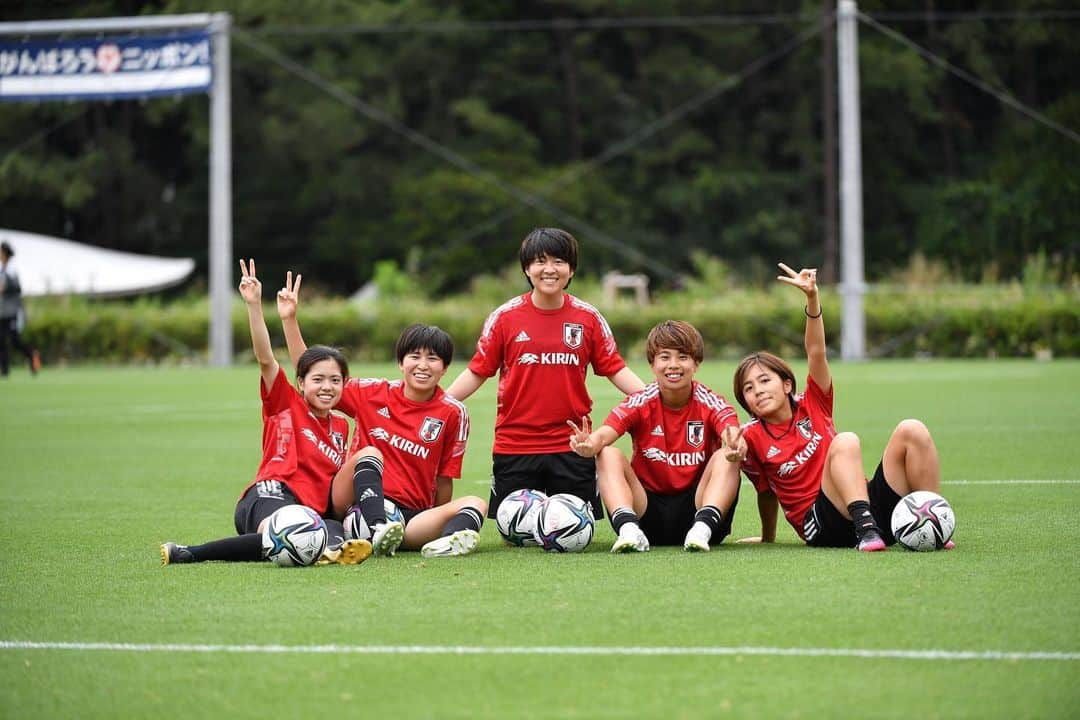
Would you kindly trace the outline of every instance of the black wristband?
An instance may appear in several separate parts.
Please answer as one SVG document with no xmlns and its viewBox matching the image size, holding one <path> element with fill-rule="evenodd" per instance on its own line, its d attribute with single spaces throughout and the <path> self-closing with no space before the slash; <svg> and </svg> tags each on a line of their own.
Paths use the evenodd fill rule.
<svg viewBox="0 0 1080 720">
<path fill-rule="evenodd" d="M 819 312 L 815 315 L 811 315 L 808 310 L 808 306 L 804 306 L 804 312 L 808 318 L 814 319 L 822 317 L 823 308 L 819 306 Z"/>
</svg>

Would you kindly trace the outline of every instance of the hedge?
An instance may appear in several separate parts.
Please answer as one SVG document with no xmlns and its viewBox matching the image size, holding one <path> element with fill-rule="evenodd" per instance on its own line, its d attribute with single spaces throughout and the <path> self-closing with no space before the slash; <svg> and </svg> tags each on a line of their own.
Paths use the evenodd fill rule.
<svg viewBox="0 0 1080 720">
<path fill-rule="evenodd" d="M 1080 357 L 1080 292 L 1068 289 L 1032 291 L 1013 286 L 980 287 L 925 291 L 878 290 L 865 296 L 867 354 L 873 357 L 1021 357 L 1049 353 L 1056 357 Z M 95 361 L 118 362 L 206 361 L 209 315 L 205 298 L 166 303 L 157 300 L 95 301 L 73 298 L 28 299 L 29 321 L 24 338 L 39 348 L 46 363 Z M 669 296 L 642 308 L 623 300 L 600 308 L 609 322 L 625 357 L 640 357 L 649 328 L 663 319 L 678 318 L 693 322 L 704 335 L 708 356 L 730 358 L 764 347 L 789 356 L 801 352 L 804 317 L 798 295 L 791 292 L 732 290 L 709 297 Z M 344 299 L 313 299 L 301 306 L 300 318 L 306 340 L 341 346 L 355 362 L 390 360 L 399 330 L 416 321 L 437 324 L 454 336 L 459 361 L 469 356 L 492 304 L 477 298 L 461 297 L 440 302 L 403 299 L 359 305 Z M 232 308 L 234 346 L 239 360 L 251 358 L 246 313 L 238 298 Z M 827 291 L 822 298 L 831 348 L 839 349 L 841 333 L 840 297 Z M 273 305 L 268 303 L 265 312 L 275 345 L 285 345 Z"/>
</svg>

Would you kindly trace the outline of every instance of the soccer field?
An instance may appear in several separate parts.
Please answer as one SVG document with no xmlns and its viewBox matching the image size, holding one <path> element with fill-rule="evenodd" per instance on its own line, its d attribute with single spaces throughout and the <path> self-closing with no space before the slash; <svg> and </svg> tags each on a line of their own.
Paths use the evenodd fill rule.
<svg viewBox="0 0 1080 720">
<path fill-rule="evenodd" d="M 587 553 L 561 556 L 503 546 L 492 522 L 483 528 L 481 551 L 469 557 L 424 561 L 415 553 L 372 559 L 359 566 L 285 569 L 262 563 L 161 566 L 157 546 L 166 539 L 190 544 L 233 533 L 232 506 L 260 462 L 260 417 L 257 368 L 48 368 L 36 380 L 19 371 L 0 385 L 0 489 L 5 504 L 0 529 L 0 717 L 293 717 L 304 715 L 375 718 L 456 717 L 1066 718 L 1080 714 L 1080 441 L 1080 361 L 835 363 L 837 425 L 863 438 L 867 473 L 872 472 L 891 428 L 903 417 L 920 417 L 930 426 L 943 458 L 943 490 L 957 512 L 956 551 L 918 554 L 895 548 L 875 554 L 804 548 L 783 519 L 775 546 L 722 545 L 703 555 L 662 547 L 643 555 L 609 555 L 613 534 L 605 519 Z M 457 494 L 485 494 L 489 481 L 495 381 L 468 400 L 473 432 Z M 744 483 L 733 537 L 758 534 L 753 489 Z M 730 399 L 732 362 L 705 362 L 698 378 Z M 614 387 L 593 377 L 594 419 L 599 424 L 618 399 Z M 354 375 L 398 375 L 393 365 L 353 366 Z"/>
</svg>

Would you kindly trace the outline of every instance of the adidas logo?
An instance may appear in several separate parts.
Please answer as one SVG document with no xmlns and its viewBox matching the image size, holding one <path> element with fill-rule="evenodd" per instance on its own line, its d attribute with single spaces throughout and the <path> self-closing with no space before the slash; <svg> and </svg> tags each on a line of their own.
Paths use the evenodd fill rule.
<svg viewBox="0 0 1080 720">
<path fill-rule="evenodd" d="M 767 452 L 767 459 L 770 459 L 781 453 L 780 449 L 773 445 L 769 449 Z"/>
<path fill-rule="evenodd" d="M 664 432 L 661 426 L 659 425 L 655 426 L 651 432 L 651 435 L 656 436 L 663 436 Z"/>
<path fill-rule="evenodd" d="M 377 412 L 378 414 L 387 418 L 390 418 L 390 414 L 387 407 L 383 406 Z"/>
<path fill-rule="evenodd" d="M 532 340 L 523 329 L 515 338 L 514 342 L 527 342 Z"/>
</svg>

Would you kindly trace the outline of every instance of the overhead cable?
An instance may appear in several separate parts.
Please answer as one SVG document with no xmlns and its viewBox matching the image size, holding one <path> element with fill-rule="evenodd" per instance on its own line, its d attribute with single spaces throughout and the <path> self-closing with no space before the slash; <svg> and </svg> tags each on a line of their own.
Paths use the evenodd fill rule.
<svg viewBox="0 0 1080 720">
<path fill-rule="evenodd" d="M 607 163 L 640 145 L 659 132 L 666 129 L 725 93 L 744 83 L 747 79 L 784 57 L 821 33 L 833 23 L 835 17 L 831 14 L 812 27 L 794 36 L 781 46 L 744 66 L 732 76 L 726 77 L 701 93 L 654 120 L 642 126 L 621 140 L 610 145 L 594 157 L 557 176 L 554 180 L 536 191 L 541 194 L 548 194 L 573 183 Z M 505 210 L 472 227 L 449 240 L 447 244 L 452 245 L 468 242 L 520 213 L 523 209 L 520 205 Z"/>
<path fill-rule="evenodd" d="M 553 205 L 545 199 L 520 187 L 477 165 L 450 148 L 409 127 L 384 111 L 343 90 L 316 73 L 242 30 L 234 29 L 236 39 L 279 65 L 294 75 L 326 93 L 373 121 L 391 130 L 418 146 L 522 203 L 548 214 L 567 227 L 623 254 L 641 264 L 648 265 L 669 276 L 677 275 L 673 269 L 631 247 L 627 247 L 590 223 Z"/>
<path fill-rule="evenodd" d="M 900 33 L 885 26 L 863 13 L 858 13 L 859 19 L 888 37 L 910 48 L 929 61 L 956 76 L 1039 123 L 1055 131 L 1076 143 L 1080 143 L 1080 134 L 1025 105 L 1009 94 L 993 87 L 971 74 L 953 65 L 946 60 L 919 45 Z"/>
</svg>

